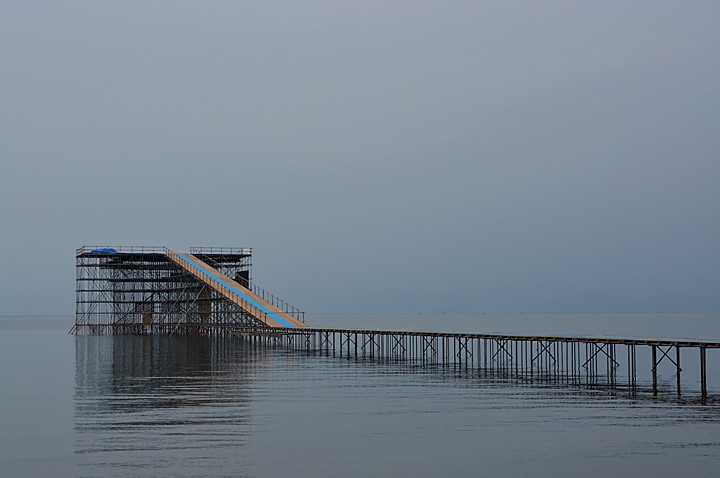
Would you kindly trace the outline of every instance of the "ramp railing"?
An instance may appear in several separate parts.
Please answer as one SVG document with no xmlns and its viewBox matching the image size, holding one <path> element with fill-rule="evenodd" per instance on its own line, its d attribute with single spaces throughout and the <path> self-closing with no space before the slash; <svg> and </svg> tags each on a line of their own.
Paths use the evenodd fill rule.
<svg viewBox="0 0 720 478">
<path fill-rule="evenodd" d="M 251 281 L 245 287 L 266 302 L 276 307 L 285 313 L 304 323 L 305 323 L 305 312 L 295 307 L 279 297 L 257 285 L 257 284 Z M 233 249 L 228 248 L 205 247 L 207 248 L 190 248 L 190 254 L 202 256 L 201 259 L 216 269 L 221 270 L 223 266 L 207 254 L 240 253 L 251 253 L 252 249 L 248 248 Z"/>
<path fill-rule="evenodd" d="M 251 282 L 248 287 L 253 293 L 267 302 L 277 307 L 284 312 L 305 323 L 305 312 L 300 310 L 266 290 Z"/>
<path fill-rule="evenodd" d="M 267 313 L 258 308 L 199 268 L 197 265 L 183 258 L 175 252 L 165 248 L 164 253 L 172 260 L 189 272 L 207 284 L 215 290 L 256 318 L 271 327 L 274 320 L 269 317 Z"/>
</svg>

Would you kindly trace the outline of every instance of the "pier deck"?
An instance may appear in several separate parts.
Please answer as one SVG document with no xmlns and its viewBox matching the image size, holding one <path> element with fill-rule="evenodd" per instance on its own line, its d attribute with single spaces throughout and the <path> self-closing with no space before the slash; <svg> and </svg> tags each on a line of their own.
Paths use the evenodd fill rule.
<svg viewBox="0 0 720 478">
<path fill-rule="evenodd" d="M 699 384 L 690 384 L 687 392 L 700 394 L 702 400 L 708 399 L 708 383 L 707 360 L 708 349 L 720 349 L 720 339 L 715 339 L 534 335 L 463 333 L 330 329 L 311 329 L 302 331 L 285 330 L 280 334 L 270 334 L 269 339 L 295 349 L 318 352 L 348 359 L 394 360 L 502 375 L 522 379 L 538 379 L 554 382 L 626 390 L 633 395 L 645 389 L 655 397 L 659 392 L 659 366 L 664 363 L 664 372 L 674 374 L 675 393 L 679 397 L 683 396 L 681 357 L 686 360 L 694 355 L 700 368 L 693 375 L 699 379 Z M 642 363 L 646 364 L 638 373 L 638 365 Z"/>
</svg>

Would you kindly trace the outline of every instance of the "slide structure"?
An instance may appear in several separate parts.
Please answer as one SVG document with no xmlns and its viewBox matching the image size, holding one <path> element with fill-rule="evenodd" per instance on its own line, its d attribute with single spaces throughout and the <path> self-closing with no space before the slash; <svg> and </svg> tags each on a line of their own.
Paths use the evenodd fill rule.
<svg viewBox="0 0 720 478">
<path fill-rule="evenodd" d="M 171 251 L 167 250 L 166 254 L 169 259 L 210 287 L 226 299 L 237 305 L 267 326 L 273 328 L 296 328 L 307 327 L 304 323 L 261 298 L 250 290 L 192 254 L 182 251 Z"/>
</svg>

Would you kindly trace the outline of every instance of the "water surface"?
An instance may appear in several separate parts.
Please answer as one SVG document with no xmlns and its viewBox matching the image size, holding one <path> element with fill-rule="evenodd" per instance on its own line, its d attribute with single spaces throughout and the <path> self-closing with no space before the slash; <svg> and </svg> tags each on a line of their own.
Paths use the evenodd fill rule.
<svg viewBox="0 0 720 478">
<path fill-rule="evenodd" d="M 236 340 L 162 336 L 76 337 L 66 335 L 73 318 L 0 318 L 0 476 L 113 477 L 166 476 L 248 476 L 393 476 L 408 477 L 445 476 L 456 473 L 507 476 L 598 476 L 638 474 L 644 476 L 715 476 L 720 457 L 720 405 L 647 399 L 634 400 L 611 393 L 497 379 L 489 380 L 450 371 L 310 356 L 274 349 L 252 348 Z M 534 326 L 539 332 L 569 324 L 577 330 L 601 329 L 593 318 L 558 318 L 556 323 L 536 317 L 494 318 L 484 325 L 508 329 Z M 657 317 L 661 335 L 692 329 L 709 337 L 716 322 L 712 317 L 696 318 L 693 327 L 672 329 L 670 318 Z M 422 328 L 445 319 L 446 330 L 480 323 L 483 318 L 423 318 Z M 632 324 L 618 317 L 600 332 L 617 333 L 612 327 L 641 330 L 650 319 L 644 316 Z M 368 328 L 383 323 L 413 322 L 411 317 L 364 317 Z M 317 317 L 318 326 L 356 324 L 360 318 Z M 709 363 L 711 373 L 720 374 L 720 364 Z M 508 333 L 514 330 L 485 330 Z"/>
</svg>

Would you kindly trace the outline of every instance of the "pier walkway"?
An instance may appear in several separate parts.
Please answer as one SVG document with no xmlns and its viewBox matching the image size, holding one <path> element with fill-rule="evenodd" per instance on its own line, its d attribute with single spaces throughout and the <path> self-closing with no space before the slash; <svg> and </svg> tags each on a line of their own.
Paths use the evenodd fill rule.
<svg viewBox="0 0 720 478">
<path fill-rule="evenodd" d="M 705 403 L 711 394 L 720 395 L 720 380 L 715 380 L 713 389 L 708 383 L 708 354 L 714 363 L 720 362 L 720 339 L 706 339 L 579 336 L 558 336 L 464 333 L 318 328 L 247 328 L 227 326 L 208 327 L 195 324 L 181 324 L 173 327 L 158 325 L 149 328 L 139 325 L 95 329 L 95 333 L 124 334 L 178 333 L 188 335 L 221 336 L 236 337 L 254 346 L 272 347 L 352 361 L 392 363 L 454 371 L 484 377 L 622 391 L 634 396 L 645 394 L 653 396 L 670 394 L 685 399 L 696 396 Z"/>
</svg>

